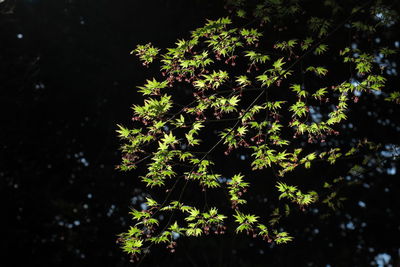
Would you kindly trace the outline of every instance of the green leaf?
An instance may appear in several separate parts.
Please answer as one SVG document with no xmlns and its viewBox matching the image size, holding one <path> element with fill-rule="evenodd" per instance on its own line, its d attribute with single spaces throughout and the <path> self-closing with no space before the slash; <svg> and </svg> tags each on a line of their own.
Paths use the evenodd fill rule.
<svg viewBox="0 0 400 267">
<path fill-rule="evenodd" d="M 273 63 L 273 67 L 277 70 L 282 70 L 282 66 L 286 63 L 284 62 L 283 61 L 284 58 L 282 58 L 284 57 L 280 58 Z"/>
<path fill-rule="evenodd" d="M 321 44 L 314 50 L 316 51 L 314 51 L 316 55 L 320 55 L 324 53 L 328 50 L 328 46 L 325 44 Z"/>
<path fill-rule="evenodd" d="M 122 138 L 128 138 L 130 134 L 130 130 L 118 124 L 117 125 L 119 129 L 120 130 L 116 130 L 117 133 L 119 133 L 119 137 Z"/>
</svg>

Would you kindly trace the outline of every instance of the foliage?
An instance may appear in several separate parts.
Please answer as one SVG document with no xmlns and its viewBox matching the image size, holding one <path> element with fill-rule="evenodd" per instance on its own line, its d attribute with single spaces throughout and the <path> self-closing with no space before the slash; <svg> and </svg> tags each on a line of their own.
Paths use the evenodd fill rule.
<svg viewBox="0 0 400 267">
<path fill-rule="evenodd" d="M 396 51 L 388 47 L 364 45 L 378 29 L 383 29 L 389 25 L 376 17 L 375 10 L 387 8 L 381 1 L 370 1 L 360 6 L 350 1 L 345 8 L 335 1 L 319 3 L 321 9 L 331 13 L 322 18 L 302 7 L 310 1 L 293 0 L 285 1 L 258 1 L 254 6 L 243 1 L 228 1 L 228 6 L 236 16 L 207 21 L 205 25 L 193 31 L 187 40 L 182 39 L 164 53 L 150 44 L 140 45 L 133 51 L 146 66 L 155 61 L 160 61 L 162 76 L 149 80 L 137 90 L 145 97 L 143 105 L 133 105 L 133 129 L 119 125 L 118 135 L 123 141 L 121 170 L 131 170 L 147 159 L 147 170 L 141 179 L 150 188 L 166 188 L 168 193 L 157 201 L 149 197 L 143 210 L 132 209 L 131 215 L 136 223 L 119 238 L 123 249 L 135 259 L 147 252 L 153 244 L 166 243 L 171 252 L 175 252 L 176 240 L 183 237 L 196 237 L 212 233 L 221 234 L 233 229 L 227 227 L 234 221 L 234 231 L 280 244 L 289 242 L 294 238 L 287 232 L 282 230 L 285 226 L 279 219 L 289 216 L 294 208 L 306 212 L 311 205 L 324 205 L 334 209 L 340 206 L 342 199 L 333 185 L 339 182 L 338 178 L 324 178 L 310 190 L 302 180 L 308 177 L 298 177 L 297 185 L 289 185 L 290 177 L 317 164 L 336 164 L 340 160 L 363 158 L 361 165 L 368 165 L 368 158 L 379 150 L 379 146 L 361 137 L 356 138 L 348 145 L 340 141 L 341 127 L 350 121 L 351 110 L 356 108 L 361 94 L 369 99 L 379 97 L 399 104 L 399 92 L 384 87 L 389 77 L 381 60 L 389 60 Z M 271 170 L 276 189 L 268 189 L 275 203 L 275 208 L 269 210 L 270 217 L 254 212 L 244 194 L 256 183 L 250 178 L 253 174 Z M 227 209 L 225 204 L 210 208 L 206 205 L 201 210 L 199 201 L 191 200 L 194 204 L 184 204 L 188 185 L 200 193 L 226 191 L 232 210 Z M 223 157 L 229 157 L 236 153 L 245 157 L 252 171 L 230 174 L 230 170 L 220 168 L 216 163 L 219 145 L 225 146 Z M 331 40 L 338 33 L 355 38 L 338 43 Z M 247 19 L 251 21 L 244 26 L 233 26 Z M 348 175 L 357 175 L 353 165 L 348 171 Z M 295 25 L 289 25 L 289 20 L 296 20 Z M 256 22 L 260 25 L 255 27 L 247 27 Z M 160 221 L 160 214 L 169 219 Z"/>
</svg>

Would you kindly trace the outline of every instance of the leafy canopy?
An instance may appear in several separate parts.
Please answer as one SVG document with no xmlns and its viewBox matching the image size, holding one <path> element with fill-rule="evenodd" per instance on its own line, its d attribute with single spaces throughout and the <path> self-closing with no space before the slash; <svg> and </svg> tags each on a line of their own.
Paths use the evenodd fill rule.
<svg viewBox="0 0 400 267">
<path fill-rule="evenodd" d="M 139 45 L 131 52 L 136 54 L 145 66 L 155 62 L 160 63 L 160 75 L 147 81 L 137 89 L 144 97 L 143 105 L 133 105 L 133 127 L 118 126 L 118 132 L 123 144 L 121 148 L 123 155 L 120 169 L 126 171 L 136 169 L 139 163 L 147 164 L 147 169 L 141 179 L 150 189 L 165 188 L 166 194 L 154 193 L 158 198 L 147 198 L 144 210 L 132 209 L 133 225 L 119 237 L 122 248 L 135 259 L 147 252 L 154 244 L 167 243 L 171 252 L 175 251 L 176 242 L 183 237 L 196 237 L 212 233 L 221 234 L 227 231 L 242 233 L 280 244 L 290 242 L 293 238 L 284 228 L 281 219 L 290 215 L 293 210 L 307 211 L 312 204 L 336 209 L 342 200 L 335 185 L 342 179 L 328 179 L 322 175 L 318 186 L 309 189 L 304 184 L 305 177 L 296 177 L 297 184 L 290 184 L 291 179 L 300 170 L 309 169 L 322 162 L 333 165 L 340 160 L 374 154 L 379 146 L 363 138 L 355 138 L 349 143 L 343 143 L 340 138 L 342 126 L 350 121 L 351 110 L 356 108 L 361 94 L 366 98 L 380 98 L 399 104 L 400 92 L 385 86 L 390 73 L 382 62 L 389 59 L 397 50 L 377 44 L 367 45 L 371 40 L 370 36 L 396 22 L 394 14 L 380 1 L 369 1 L 360 6 L 354 1 L 347 1 L 343 7 L 338 1 L 313 1 L 324 16 L 302 7 L 310 5 L 308 0 L 295 0 L 253 1 L 254 5 L 238 0 L 231 0 L 226 3 L 233 15 L 215 20 L 208 20 L 204 26 L 192 31 L 189 38 L 178 40 L 174 46 L 162 52 L 151 44 Z M 254 186 L 260 173 L 273 173 L 267 179 L 272 180 L 276 186 L 265 190 L 274 203 L 265 207 L 259 215 L 251 206 L 246 192 Z M 216 160 L 239 154 L 249 166 L 248 171 L 231 173 L 231 169 L 215 164 Z M 200 196 L 205 192 L 223 192 L 227 192 L 227 203 L 219 202 L 204 205 L 195 195 Z M 348 170 L 348 174 L 354 174 L 354 168 L 364 169 L 357 165 Z M 193 191 L 187 196 L 189 186 Z M 222 146 L 225 153 L 219 153 Z"/>
</svg>

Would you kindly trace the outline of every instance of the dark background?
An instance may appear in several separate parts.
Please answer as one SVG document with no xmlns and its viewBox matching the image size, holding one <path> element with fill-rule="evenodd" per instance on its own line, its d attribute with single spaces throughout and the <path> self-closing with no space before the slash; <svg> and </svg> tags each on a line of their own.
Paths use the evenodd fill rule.
<svg viewBox="0 0 400 267">
<path fill-rule="evenodd" d="M 132 198 L 140 186 L 135 173 L 124 174 L 114 169 L 121 157 L 118 151 L 119 141 L 116 136 L 116 124 L 130 121 L 131 111 L 129 106 L 140 101 L 134 86 L 140 85 L 149 74 L 130 52 L 137 44 L 151 42 L 161 47 L 172 46 L 178 37 L 183 37 L 204 22 L 204 18 L 214 18 L 224 10 L 216 1 L 138 1 L 116 0 L 111 1 L 95 0 L 76 1 L 52 0 L 6 1 L 0 4 L 0 71 L 1 165 L 0 180 L 4 223 L 2 228 L 0 266 L 95 266 L 118 266 L 126 264 L 129 260 L 115 243 L 117 234 L 125 230 Z"/>
<path fill-rule="evenodd" d="M 159 0 L 138 1 L 134 0 L 21 0 L 17 1 L 5 0 L 0 5 L 0 138 L 1 142 L 0 167 L 0 195 L 3 212 L 0 242 L 0 266 L 130 266 L 129 259 L 115 243 L 117 234 L 125 230 L 130 223 L 129 206 L 139 204 L 143 187 L 138 181 L 136 172 L 124 173 L 114 170 L 120 160 L 119 143 L 115 131 L 117 123 L 129 123 L 131 114 L 130 105 L 142 101 L 134 88 L 152 75 L 130 52 L 137 44 L 151 42 L 159 47 L 169 47 L 179 38 L 186 37 L 191 30 L 202 25 L 206 17 L 211 19 L 226 15 L 222 1 L 208 0 L 197 1 Z M 374 185 L 373 193 L 362 187 L 355 191 L 347 206 L 353 216 L 343 212 L 317 228 L 325 235 L 318 235 L 309 220 L 299 221 L 294 230 L 300 239 L 290 245 L 278 248 L 252 242 L 242 237 L 226 237 L 181 241 L 177 256 L 156 250 L 142 264 L 148 266 L 308 266 L 326 266 L 329 261 L 334 266 L 366 266 L 389 261 L 394 265 L 400 254 L 398 176 L 383 171 Z M 388 134 L 389 139 L 396 139 L 398 135 Z M 368 222 L 368 227 L 361 228 L 362 222 Z M 362 209 L 361 199 L 368 209 Z M 395 116 L 393 111 L 384 116 Z"/>
</svg>

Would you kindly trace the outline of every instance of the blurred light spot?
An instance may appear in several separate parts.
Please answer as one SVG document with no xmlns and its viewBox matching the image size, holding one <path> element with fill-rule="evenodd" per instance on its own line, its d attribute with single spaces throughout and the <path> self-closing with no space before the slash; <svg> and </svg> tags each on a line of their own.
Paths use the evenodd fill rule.
<svg viewBox="0 0 400 267">
<path fill-rule="evenodd" d="M 359 201 L 358 204 L 360 207 L 365 208 L 366 207 L 366 203 L 362 201 Z"/>
<path fill-rule="evenodd" d="M 310 106 L 309 109 L 311 116 L 312 120 L 317 123 L 321 121 L 322 117 L 321 113 L 319 111 L 319 107 L 313 108 L 315 107 Z"/>
<path fill-rule="evenodd" d="M 387 174 L 390 175 L 395 175 L 397 172 L 397 170 L 395 166 L 391 166 L 393 167 L 387 169 Z"/>
<path fill-rule="evenodd" d="M 355 225 L 351 222 L 349 222 L 346 224 L 346 228 L 350 230 L 354 230 L 355 229 Z"/>
<path fill-rule="evenodd" d="M 380 267 L 388 266 L 389 263 L 391 259 L 391 256 L 389 254 L 385 253 L 382 253 L 378 254 L 375 258 L 375 260 L 376 264 Z"/>
<path fill-rule="evenodd" d="M 217 178 L 217 181 L 220 183 L 224 183 L 232 181 L 230 180 L 232 179 L 228 179 L 224 177 L 221 177 Z"/>
<path fill-rule="evenodd" d="M 85 167 L 89 166 L 89 162 L 84 158 L 81 158 L 80 161 Z"/>
<path fill-rule="evenodd" d="M 389 192 L 389 188 L 385 188 L 384 191 L 384 192 L 388 193 L 386 192 Z"/>
<path fill-rule="evenodd" d="M 148 205 L 145 203 L 141 203 L 140 206 L 142 210 L 147 210 L 148 209 Z"/>
<path fill-rule="evenodd" d="M 180 236 L 180 234 L 175 232 L 172 232 L 172 236 L 174 240 L 178 239 Z"/>
<path fill-rule="evenodd" d="M 106 216 L 107 215 L 109 217 L 114 213 L 116 206 L 113 204 L 112 204 L 107 212 Z"/>
</svg>

